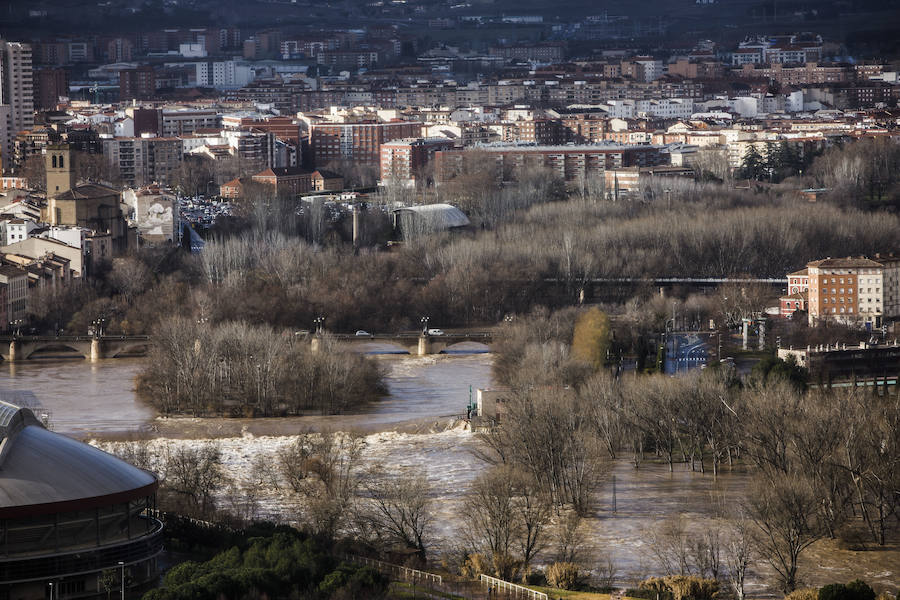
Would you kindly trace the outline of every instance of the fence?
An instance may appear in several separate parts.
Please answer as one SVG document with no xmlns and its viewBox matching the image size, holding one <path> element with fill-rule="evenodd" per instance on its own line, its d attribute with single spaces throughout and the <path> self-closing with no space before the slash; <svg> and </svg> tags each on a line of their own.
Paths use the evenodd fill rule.
<svg viewBox="0 0 900 600">
<path fill-rule="evenodd" d="M 343 559 L 353 563 L 371 566 L 381 572 L 405 581 L 418 584 L 424 583 L 439 587 L 443 585 L 443 580 L 442 576 L 422 571 L 369 558 L 352 555 L 342 555 Z"/>
<path fill-rule="evenodd" d="M 512 583 L 483 574 L 481 574 L 480 579 L 483 586 L 487 586 L 489 590 L 497 592 L 498 598 L 501 592 L 505 592 L 505 598 L 526 598 L 530 600 L 549 600 L 547 594 L 527 588 L 523 586 Z"/>
</svg>

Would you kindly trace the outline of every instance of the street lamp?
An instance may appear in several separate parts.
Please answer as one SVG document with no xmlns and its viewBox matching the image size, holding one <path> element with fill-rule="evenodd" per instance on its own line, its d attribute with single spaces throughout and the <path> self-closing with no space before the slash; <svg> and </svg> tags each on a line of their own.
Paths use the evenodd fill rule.
<svg viewBox="0 0 900 600">
<path fill-rule="evenodd" d="M 422 334 L 425 335 L 427 334 L 428 326 L 428 322 L 431 318 L 427 316 L 423 316 L 421 319 L 422 329 Z"/>
<path fill-rule="evenodd" d="M 118 565 L 120 566 L 121 570 L 121 600 L 125 600 L 125 563 L 122 561 L 118 561 Z"/>
<path fill-rule="evenodd" d="M 93 327 L 95 337 L 102 337 L 103 333 L 103 328 L 106 322 L 106 318 L 97 318 L 91 323 Z"/>
<path fill-rule="evenodd" d="M 322 335 L 324 328 L 324 324 L 326 317 L 320 316 L 314 319 L 315 330 L 317 335 Z"/>
<path fill-rule="evenodd" d="M 54 599 L 53 590 L 53 582 L 49 582 L 50 590 L 50 600 L 52 600 Z"/>
</svg>

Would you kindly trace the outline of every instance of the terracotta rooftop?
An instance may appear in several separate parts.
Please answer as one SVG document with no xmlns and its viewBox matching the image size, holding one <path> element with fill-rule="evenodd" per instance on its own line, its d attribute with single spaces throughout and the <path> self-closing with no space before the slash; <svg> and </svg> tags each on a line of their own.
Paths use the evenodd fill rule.
<svg viewBox="0 0 900 600">
<path fill-rule="evenodd" d="M 55 198 L 63 200 L 71 200 L 99 198 L 114 196 L 118 196 L 119 192 L 112 188 L 99 184 L 90 183 L 79 185 L 72 189 L 55 196 Z"/>
<path fill-rule="evenodd" d="M 828 258 L 815 261 L 808 263 L 808 267 L 831 268 L 876 268 L 882 266 L 879 262 L 863 257 L 848 257 L 844 258 Z"/>
</svg>

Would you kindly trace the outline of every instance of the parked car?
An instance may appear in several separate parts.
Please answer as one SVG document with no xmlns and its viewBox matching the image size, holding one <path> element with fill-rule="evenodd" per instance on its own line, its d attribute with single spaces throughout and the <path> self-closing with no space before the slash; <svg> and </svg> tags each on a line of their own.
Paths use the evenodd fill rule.
<svg viewBox="0 0 900 600">
<path fill-rule="evenodd" d="M 439 336 L 444 335 L 444 332 L 440 329 L 435 329 L 429 329 L 427 330 L 427 334 L 431 336 Z"/>
<path fill-rule="evenodd" d="M 371 337 L 372 334 L 364 330 L 357 330 L 355 334 L 357 336 L 363 337 L 363 336 L 367 337 Z"/>
</svg>

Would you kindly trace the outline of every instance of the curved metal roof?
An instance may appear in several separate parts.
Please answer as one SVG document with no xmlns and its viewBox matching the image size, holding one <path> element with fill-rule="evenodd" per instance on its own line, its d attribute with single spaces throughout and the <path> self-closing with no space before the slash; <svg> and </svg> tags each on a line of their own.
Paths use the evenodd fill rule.
<svg viewBox="0 0 900 600">
<path fill-rule="evenodd" d="M 94 447 L 45 429 L 29 410 L 0 402 L 0 519 L 88 509 L 126 501 L 153 493 L 158 485 L 157 477 Z"/>
<path fill-rule="evenodd" d="M 442 229 L 468 226 L 470 222 L 466 215 L 458 208 L 452 205 L 443 203 L 438 204 L 420 205 L 405 207 L 394 209 L 394 212 L 406 212 L 414 214 L 424 219 L 436 229 Z"/>
</svg>

